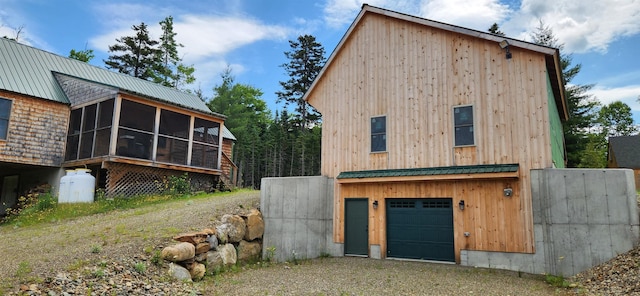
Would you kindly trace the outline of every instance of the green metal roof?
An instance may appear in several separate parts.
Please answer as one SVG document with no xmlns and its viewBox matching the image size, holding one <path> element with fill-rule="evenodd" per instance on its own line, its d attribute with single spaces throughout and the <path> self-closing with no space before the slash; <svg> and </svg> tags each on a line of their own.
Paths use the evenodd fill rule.
<svg viewBox="0 0 640 296">
<path fill-rule="evenodd" d="M 378 170 L 353 171 L 341 172 L 336 179 L 357 178 L 395 177 L 412 176 L 448 175 L 461 174 L 472 174 L 495 173 L 502 173 L 517 172 L 519 168 L 519 164 L 496 164 L 492 165 L 480 165 L 460 166 L 438 167 L 422 168 L 400 169 Z"/>
<path fill-rule="evenodd" d="M 64 57 L 38 49 L 4 38 L 0 38 L 0 89 L 44 99 L 69 104 L 68 99 L 54 77 L 53 72 L 56 72 L 117 88 L 122 91 L 128 92 L 154 100 L 168 103 L 189 109 L 213 115 L 224 116 L 211 112 L 206 103 L 196 96 L 182 91 L 124 74 L 115 72 L 88 64 L 77 60 Z"/>
</svg>

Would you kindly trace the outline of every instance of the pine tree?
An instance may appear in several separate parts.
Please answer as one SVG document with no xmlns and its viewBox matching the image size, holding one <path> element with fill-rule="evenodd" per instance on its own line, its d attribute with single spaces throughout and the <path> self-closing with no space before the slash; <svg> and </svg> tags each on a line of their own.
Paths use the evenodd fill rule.
<svg viewBox="0 0 640 296">
<path fill-rule="evenodd" d="M 135 32 L 135 36 L 126 36 L 116 39 L 116 44 L 109 46 L 109 52 L 114 54 L 109 56 L 107 60 L 104 60 L 107 68 L 136 77 L 147 80 L 153 80 L 155 76 L 153 71 L 158 62 L 158 49 L 156 48 L 158 41 L 151 39 L 146 25 L 143 21 L 141 24 L 132 26 L 133 31 Z"/>
<path fill-rule="evenodd" d="M 503 32 L 499 30 L 499 27 L 497 23 L 493 23 L 489 29 L 488 28 L 488 32 L 489 32 L 496 35 L 502 36 L 506 36 L 507 35 Z"/>
<path fill-rule="evenodd" d="M 295 110 L 298 114 L 300 123 L 300 129 L 303 130 L 309 127 L 311 123 L 318 122 L 320 116 L 317 111 L 304 100 L 303 97 L 323 67 L 325 62 L 325 51 L 322 45 L 317 42 L 314 36 L 310 35 L 300 35 L 296 41 L 289 41 L 291 51 L 285 52 L 285 56 L 289 59 L 288 63 L 281 65 L 285 70 L 290 79 L 285 82 L 280 81 L 283 91 L 276 92 L 278 97 L 277 102 L 284 101 L 286 105 L 291 104 L 295 104 Z"/>
<path fill-rule="evenodd" d="M 179 57 L 178 48 L 184 46 L 175 40 L 176 34 L 173 29 L 173 16 L 169 16 L 159 23 L 161 25 L 162 33 L 160 40 L 158 49 L 159 61 L 155 66 L 155 73 L 154 81 L 166 86 L 179 88 L 184 84 L 192 84 L 195 80 L 193 74 L 195 70 L 193 66 L 187 66 L 180 63 L 183 60 Z"/>
<path fill-rule="evenodd" d="M 84 62 L 88 63 L 89 61 L 95 57 L 95 56 L 92 49 L 88 49 L 82 50 L 77 51 L 73 49 L 71 49 L 68 57 L 74 59 Z"/>
</svg>

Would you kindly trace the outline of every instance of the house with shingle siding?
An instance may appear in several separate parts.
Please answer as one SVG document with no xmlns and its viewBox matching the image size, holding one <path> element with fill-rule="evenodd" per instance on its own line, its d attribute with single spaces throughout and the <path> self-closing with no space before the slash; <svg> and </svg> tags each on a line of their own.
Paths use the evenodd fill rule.
<svg viewBox="0 0 640 296">
<path fill-rule="evenodd" d="M 89 168 L 96 179 L 96 188 L 101 188 L 110 196 L 158 192 L 168 176 L 188 173 L 194 190 L 212 190 L 221 179 L 233 183 L 235 166 L 230 153 L 235 138 L 224 126 L 225 116 L 210 111 L 204 101 L 194 95 L 130 76 L 114 72 L 79 61 L 60 56 L 0 37 L 0 214 L 13 205 L 20 193 L 34 186 L 47 183 L 56 188 L 66 169 Z"/>
</svg>

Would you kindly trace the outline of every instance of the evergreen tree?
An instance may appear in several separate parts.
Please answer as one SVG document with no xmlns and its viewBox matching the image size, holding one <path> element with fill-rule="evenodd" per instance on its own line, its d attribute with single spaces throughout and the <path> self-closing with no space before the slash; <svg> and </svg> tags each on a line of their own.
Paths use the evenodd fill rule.
<svg viewBox="0 0 640 296">
<path fill-rule="evenodd" d="M 298 114 L 300 123 L 300 129 L 304 130 L 314 123 L 319 121 L 320 117 L 317 111 L 304 100 L 303 97 L 324 65 L 325 61 L 325 51 L 322 45 L 317 42 L 314 36 L 310 35 L 300 35 L 296 41 L 289 41 L 291 50 L 284 53 L 289 62 L 282 65 L 290 79 L 285 82 L 279 82 L 284 90 L 276 92 L 278 97 L 277 102 L 285 101 L 285 105 L 291 104 L 295 104 L 295 110 Z"/>
<path fill-rule="evenodd" d="M 488 28 L 488 32 L 489 32 L 496 35 L 502 36 L 506 36 L 505 33 L 499 30 L 499 27 L 497 23 L 493 23 L 489 29 Z"/>
<path fill-rule="evenodd" d="M 187 66 L 180 63 L 182 60 L 178 54 L 178 47 L 185 47 L 174 39 L 177 34 L 173 30 L 173 16 L 169 16 L 159 23 L 161 25 L 162 33 L 160 40 L 158 49 L 159 63 L 154 66 L 155 73 L 154 81 L 166 86 L 179 88 L 184 84 L 192 84 L 195 80 L 193 74 L 195 70 L 193 66 Z"/>
<path fill-rule="evenodd" d="M 567 157 L 567 167 L 578 167 L 583 158 L 582 154 L 586 151 L 589 140 L 587 134 L 589 129 L 594 126 L 597 114 L 596 109 L 599 103 L 586 93 L 594 86 L 592 85 L 580 85 L 570 84 L 570 82 L 579 72 L 581 68 L 580 64 L 571 66 L 571 56 L 565 55 L 561 55 L 560 60 L 569 116 L 568 120 L 563 122 L 563 126 Z M 547 26 L 541 21 L 535 32 L 531 36 L 534 42 L 538 44 L 562 49 L 563 45 L 559 44 L 550 27 Z"/>
<path fill-rule="evenodd" d="M 116 39 L 117 43 L 113 45 L 109 46 L 109 52 L 114 54 L 109 56 L 107 60 L 104 60 L 107 68 L 136 77 L 147 80 L 152 80 L 155 78 L 154 69 L 158 63 L 158 49 L 156 48 L 158 41 L 151 39 L 146 25 L 143 21 L 141 24 L 132 26 L 135 36 L 126 36 Z"/>
<path fill-rule="evenodd" d="M 227 69 L 222 75 L 223 83 L 214 88 L 215 95 L 207 105 L 212 111 L 226 115 L 225 125 L 238 139 L 234 147 L 233 160 L 238 166 L 243 186 L 258 188 L 264 171 L 265 161 L 264 133 L 271 122 L 270 114 L 265 101 L 261 99 L 262 91 L 252 86 L 236 83 L 231 75 L 231 70 Z"/>
<path fill-rule="evenodd" d="M 74 59 L 88 63 L 89 61 L 95 57 L 95 56 L 92 49 L 88 49 L 77 51 L 73 49 L 71 49 L 71 50 L 68 57 Z"/>
</svg>

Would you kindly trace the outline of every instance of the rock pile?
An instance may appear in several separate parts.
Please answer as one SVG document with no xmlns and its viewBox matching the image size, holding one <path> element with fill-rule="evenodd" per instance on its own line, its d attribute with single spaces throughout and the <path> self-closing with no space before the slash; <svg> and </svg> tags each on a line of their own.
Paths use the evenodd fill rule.
<svg viewBox="0 0 640 296">
<path fill-rule="evenodd" d="M 185 233 L 172 238 L 179 243 L 166 247 L 162 250 L 161 257 L 165 260 L 170 261 L 169 273 L 172 277 L 181 281 L 197 281 L 203 278 L 207 271 L 216 272 L 240 262 L 246 262 L 259 259 L 262 249 L 262 238 L 264 231 L 264 222 L 261 214 L 258 210 L 254 209 L 244 216 L 227 214 L 223 216 L 217 227 L 204 229 L 198 232 Z"/>
</svg>

